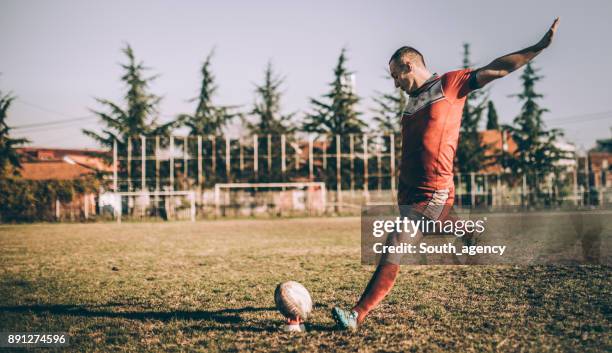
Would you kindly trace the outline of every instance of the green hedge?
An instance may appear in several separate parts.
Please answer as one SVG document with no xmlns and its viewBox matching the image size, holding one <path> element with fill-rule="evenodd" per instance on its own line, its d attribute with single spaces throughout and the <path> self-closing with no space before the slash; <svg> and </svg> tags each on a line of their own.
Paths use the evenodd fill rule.
<svg viewBox="0 0 612 353">
<path fill-rule="evenodd" d="M 79 194 L 94 192 L 99 190 L 100 182 L 94 178 L 86 178 L 74 180 L 27 180 L 16 177 L 12 178 L 4 178 L 0 177 L 0 222 L 19 222 L 52 221 L 55 219 L 55 201 L 58 200 L 63 203 L 69 203 Z"/>
</svg>

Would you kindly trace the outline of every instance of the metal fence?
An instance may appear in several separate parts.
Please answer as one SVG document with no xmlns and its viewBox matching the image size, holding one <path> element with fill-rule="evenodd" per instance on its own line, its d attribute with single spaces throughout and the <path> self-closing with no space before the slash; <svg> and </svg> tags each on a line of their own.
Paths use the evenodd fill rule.
<svg viewBox="0 0 612 353">
<path fill-rule="evenodd" d="M 219 183 L 231 183 L 292 182 L 299 181 L 324 182 L 327 188 L 327 203 L 332 209 L 350 211 L 364 204 L 395 203 L 399 161 L 400 137 L 392 134 L 382 135 L 350 134 L 341 135 L 257 135 L 232 139 L 224 136 L 200 136 L 140 137 L 124 142 L 114 141 L 112 189 L 117 192 L 196 190 L 199 205 L 203 203 L 202 194 Z M 527 176 L 518 176 L 513 172 L 455 174 L 456 205 L 462 207 L 505 207 L 542 205 L 549 206 L 566 204 L 581 205 L 605 205 L 610 203 L 610 186 L 606 184 L 607 176 L 595 175 L 587 170 L 578 170 L 576 163 L 560 173 L 543 175 L 534 170 L 527 184 Z M 603 178 L 603 183 L 592 183 L 596 178 Z"/>
</svg>

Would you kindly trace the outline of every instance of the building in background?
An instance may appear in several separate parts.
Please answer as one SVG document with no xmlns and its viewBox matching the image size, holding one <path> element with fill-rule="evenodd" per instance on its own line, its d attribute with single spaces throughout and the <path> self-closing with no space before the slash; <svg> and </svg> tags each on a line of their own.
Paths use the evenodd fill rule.
<svg viewBox="0 0 612 353">
<path fill-rule="evenodd" d="M 21 155 L 22 161 L 21 177 L 25 179 L 34 180 L 71 180 L 102 173 L 112 173 L 112 166 L 104 161 L 103 156 L 108 153 L 100 150 L 74 149 L 41 148 L 37 147 L 25 147 L 23 148 L 18 148 L 17 152 Z"/>
</svg>

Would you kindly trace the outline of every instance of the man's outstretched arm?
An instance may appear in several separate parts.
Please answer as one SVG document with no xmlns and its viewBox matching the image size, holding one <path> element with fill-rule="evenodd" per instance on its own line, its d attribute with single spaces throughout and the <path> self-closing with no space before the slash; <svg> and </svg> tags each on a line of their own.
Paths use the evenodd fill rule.
<svg viewBox="0 0 612 353">
<path fill-rule="evenodd" d="M 559 23 L 559 17 L 553 23 L 548 31 L 538 43 L 522 50 L 505 55 L 496 59 L 487 65 L 481 68 L 476 71 L 476 80 L 479 87 L 481 87 L 494 80 L 505 76 L 526 64 L 551 44 Z"/>
</svg>

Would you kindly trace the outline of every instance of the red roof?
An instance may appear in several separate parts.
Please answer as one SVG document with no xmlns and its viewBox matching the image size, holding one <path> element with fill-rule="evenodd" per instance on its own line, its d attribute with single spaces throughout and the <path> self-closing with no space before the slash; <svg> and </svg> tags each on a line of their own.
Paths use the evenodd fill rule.
<svg viewBox="0 0 612 353">
<path fill-rule="evenodd" d="M 84 176 L 95 174 L 94 170 L 85 167 L 77 164 L 72 164 L 62 161 L 46 161 L 42 162 L 22 162 L 22 168 L 20 171 L 21 177 L 25 179 L 38 180 L 68 180 L 77 179 Z"/>
<path fill-rule="evenodd" d="M 112 172 L 112 165 L 106 163 L 100 155 L 108 154 L 108 152 L 99 150 L 77 149 L 40 148 L 36 147 L 26 147 L 16 149 L 22 158 L 22 168 L 20 172 L 21 176 L 26 179 L 39 180 L 68 180 L 75 179 L 98 172 Z"/>
</svg>

